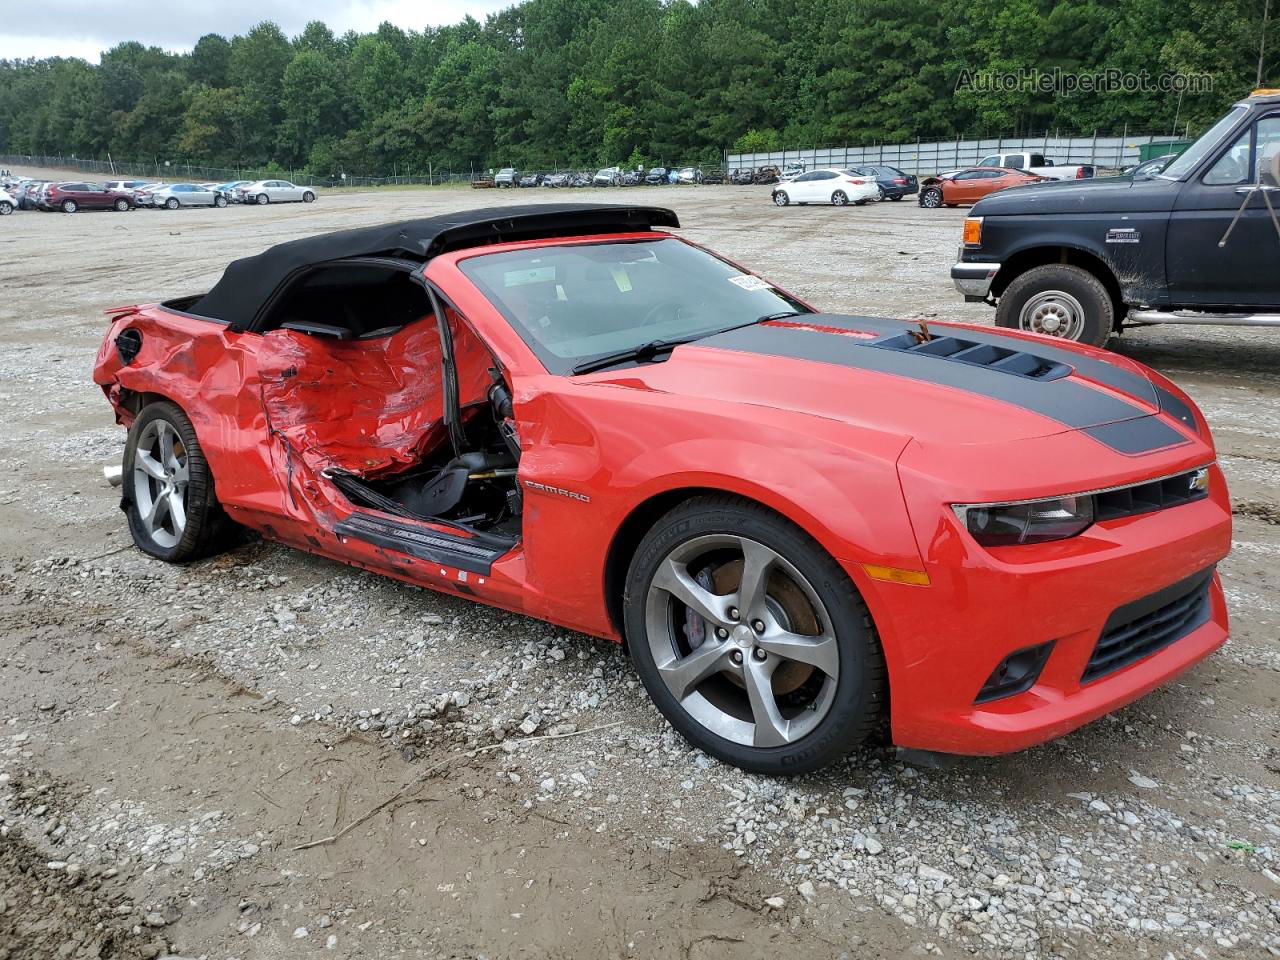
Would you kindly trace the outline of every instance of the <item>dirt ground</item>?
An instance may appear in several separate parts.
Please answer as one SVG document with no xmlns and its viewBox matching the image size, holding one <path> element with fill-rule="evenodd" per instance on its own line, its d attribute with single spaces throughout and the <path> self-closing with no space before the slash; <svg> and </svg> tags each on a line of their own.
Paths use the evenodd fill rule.
<svg viewBox="0 0 1280 960">
<path fill-rule="evenodd" d="M 322 196 L 316 204 L 169 212 L 17 214 L 0 221 L 0 834 L 0 959 L 201 957 L 246 960 L 304 957 L 578 958 L 806 956 L 1196 957 L 1280 955 L 1280 332 L 1158 327 L 1126 333 L 1115 348 L 1172 376 L 1198 401 L 1212 424 L 1236 505 L 1235 549 L 1222 568 L 1233 619 L 1233 641 L 1201 666 L 1125 710 L 1044 748 L 938 771 L 902 766 L 888 749 L 867 750 L 823 774 L 788 782 L 744 775 L 687 748 L 648 704 L 621 652 L 595 640 L 256 542 L 192 567 L 166 567 L 135 552 L 100 466 L 119 460 L 124 437 L 89 375 L 109 307 L 207 290 L 230 259 L 312 233 L 494 203 L 620 199 L 675 207 L 687 233 L 832 311 L 990 322 L 989 308 L 961 303 L 948 278 L 963 211 L 924 211 L 909 201 L 858 208 L 772 208 L 767 188 L 693 187 L 559 192 L 390 191 Z"/>
</svg>

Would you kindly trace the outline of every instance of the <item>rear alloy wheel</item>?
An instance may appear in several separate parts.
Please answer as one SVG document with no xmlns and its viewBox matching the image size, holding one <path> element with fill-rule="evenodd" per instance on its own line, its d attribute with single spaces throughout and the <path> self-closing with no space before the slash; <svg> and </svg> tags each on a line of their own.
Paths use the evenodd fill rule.
<svg viewBox="0 0 1280 960">
<path fill-rule="evenodd" d="M 260 205 L 266 205 L 269 201 L 269 197 L 264 193 L 257 195 L 256 199 L 256 203 Z"/>
<path fill-rule="evenodd" d="M 919 204 L 923 207 L 933 209 L 939 208 L 942 204 L 943 195 L 941 189 L 934 187 L 930 187 L 921 192 Z"/>
<path fill-rule="evenodd" d="M 885 690 L 885 667 L 867 610 L 841 568 L 803 531 L 759 505 L 726 495 L 691 499 L 662 518 L 643 539 L 630 566 L 626 586 L 625 631 L 637 671 L 659 710 L 689 742 L 717 758 L 751 772 L 797 775 L 829 764 L 863 742 L 880 722 Z"/>
<path fill-rule="evenodd" d="M 791 203 L 788 194 L 784 191 L 779 190 L 774 192 L 773 197 L 773 201 L 777 206 L 784 207 Z"/>
<path fill-rule="evenodd" d="M 0 216 L 9 216 L 13 211 L 13 205 L 7 200 L 5 201 L 0 201 Z"/>
<path fill-rule="evenodd" d="M 113 206 L 117 212 L 126 212 L 129 208 L 129 202 L 123 198 L 119 198 L 114 201 Z"/>
<path fill-rule="evenodd" d="M 840 206 L 847 205 L 849 201 L 847 195 L 842 191 L 837 190 L 832 194 L 831 201 L 832 205 Z"/>
<path fill-rule="evenodd" d="M 78 209 L 78 205 L 74 200 L 68 199 L 62 202 L 61 209 L 64 213 L 75 213 Z"/>
<path fill-rule="evenodd" d="M 179 202 L 175 197 L 170 197 L 165 202 L 165 207 L 170 210 L 175 210 L 179 208 Z"/>
<path fill-rule="evenodd" d="M 222 547 L 231 524 L 215 498 L 213 479 L 190 421 L 178 406 L 166 401 L 146 406 L 131 426 L 123 460 L 124 504 L 134 544 L 146 553 L 169 562 L 183 562 L 212 554 Z"/>
<path fill-rule="evenodd" d="M 1063 264 L 1046 264 L 1029 270 L 1016 277 L 1002 293 L 997 306 L 995 319 L 998 326 L 1100 346 L 1104 345 L 1112 332 L 1114 323 L 1114 306 L 1108 291 L 1094 275 L 1079 267 Z"/>
<path fill-rule="evenodd" d="M 228 204 L 227 198 L 220 194 L 215 197 L 214 202 L 215 207 L 221 208 L 225 208 Z"/>
<path fill-rule="evenodd" d="M 882 185 L 877 184 L 877 200 L 882 201 L 886 199 L 887 195 Z"/>
<path fill-rule="evenodd" d="M 310 203 L 314 201 L 315 197 L 314 193 L 308 191 L 303 193 L 303 199 L 302 197 L 304 203 Z"/>
</svg>

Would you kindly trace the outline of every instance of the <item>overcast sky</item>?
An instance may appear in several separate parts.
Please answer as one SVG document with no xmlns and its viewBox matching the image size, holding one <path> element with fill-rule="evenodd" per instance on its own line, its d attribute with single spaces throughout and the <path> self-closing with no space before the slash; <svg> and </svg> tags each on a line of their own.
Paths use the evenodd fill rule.
<svg viewBox="0 0 1280 960">
<path fill-rule="evenodd" d="M 37 0 L 4 17 L 0 32 L 0 58 L 78 56 L 96 64 L 100 52 L 129 39 L 175 51 L 188 51 L 202 34 L 214 32 L 229 36 L 243 33 L 262 19 L 272 19 L 290 36 L 298 34 L 309 20 L 323 20 L 339 35 L 350 29 L 368 33 L 385 19 L 408 30 L 456 22 L 468 13 L 477 18 L 511 5 L 516 0 L 280 0 L 266 5 L 257 0 L 221 0 L 188 6 L 179 0 L 117 0 L 108 4 L 93 0 Z"/>
</svg>

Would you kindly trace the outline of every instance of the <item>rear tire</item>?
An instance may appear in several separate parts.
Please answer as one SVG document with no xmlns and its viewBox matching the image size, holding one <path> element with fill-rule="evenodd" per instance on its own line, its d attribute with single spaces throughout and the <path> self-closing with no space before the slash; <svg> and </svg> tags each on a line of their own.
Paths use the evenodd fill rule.
<svg viewBox="0 0 1280 960">
<path fill-rule="evenodd" d="M 78 209 L 78 204 L 74 201 L 69 199 L 63 201 L 61 205 L 61 210 L 65 213 L 75 213 Z"/>
<path fill-rule="evenodd" d="M 169 197 L 165 203 L 165 207 L 170 210 L 174 210 L 179 209 L 180 203 L 175 197 Z"/>
<path fill-rule="evenodd" d="M 113 205 L 115 210 L 118 212 L 127 212 L 129 209 L 129 204 L 127 200 L 120 198 L 115 201 Z"/>
<path fill-rule="evenodd" d="M 140 550 L 163 561 L 181 563 L 218 553 L 227 544 L 234 527 L 216 499 L 213 478 L 190 420 L 177 405 L 164 400 L 144 407 L 129 430 L 123 461 L 123 504 L 133 540 Z"/>
<path fill-rule="evenodd" d="M 840 566 L 804 531 L 758 504 L 728 495 L 694 497 L 662 517 L 642 540 L 630 565 L 625 586 L 625 631 L 636 670 L 659 710 L 690 743 L 723 761 L 750 772 L 793 775 L 809 772 L 834 762 L 867 739 L 880 725 L 886 698 L 886 671 L 877 635 L 864 602 Z M 721 621 L 704 619 L 684 598 L 696 605 L 704 598 Z"/>
<path fill-rule="evenodd" d="M 849 202 L 847 195 L 842 191 L 837 190 L 833 194 L 831 198 L 832 205 L 841 206 L 847 205 Z"/>
<path fill-rule="evenodd" d="M 1082 268 L 1064 264 L 1046 264 L 1028 270 L 1015 278 L 1004 291 L 998 302 L 995 319 L 997 326 L 1072 340 L 1100 347 L 1106 343 L 1114 329 L 1115 308 L 1107 289 L 1097 277 Z"/>
<path fill-rule="evenodd" d="M 215 196 L 214 206 L 218 208 L 225 208 L 228 204 L 227 198 L 221 195 Z"/>
<path fill-rule="evenodd" d="M 269 203 L 269 197 L 264 193 L 257 195 L 256 199 L 256 203 L 260 205 L 265 205 Z"/>
<path fill-rule="evenodd" d="M 13 205 L 7 201 L 0 201 L 0 216 L 9 216 L 13 211 Z"/>
</svg>

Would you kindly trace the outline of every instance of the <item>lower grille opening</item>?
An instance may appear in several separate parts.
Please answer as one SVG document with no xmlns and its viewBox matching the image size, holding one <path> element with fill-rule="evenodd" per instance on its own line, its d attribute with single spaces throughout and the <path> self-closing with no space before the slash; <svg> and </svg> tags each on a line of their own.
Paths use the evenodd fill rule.
<svg viewBox="0 0 1280 960">
<path fill-rule="evenodd" d="M 1165 648 L 1203 625 L 1209 618 L 1209 588 L 1214 568 L 1210 568 L 1154 594 L 1116 610 L 1108 620 L 1082 676 L 1081 683 L 1086 684 L 1129 666 Z"/>
<path fill-rule="evenodd" d="M 1053 640 L 1036 646 L 1022 649 L 1004 658 L 996 667 L 975 698 L 974 703 L 979 704 L 1009 697 L 1026 691 L 1037 681 L 1054 645 Z"/>
</svg>

